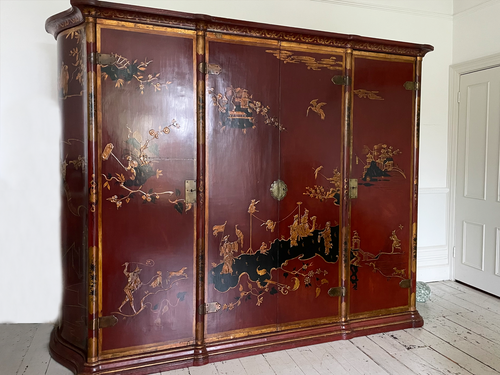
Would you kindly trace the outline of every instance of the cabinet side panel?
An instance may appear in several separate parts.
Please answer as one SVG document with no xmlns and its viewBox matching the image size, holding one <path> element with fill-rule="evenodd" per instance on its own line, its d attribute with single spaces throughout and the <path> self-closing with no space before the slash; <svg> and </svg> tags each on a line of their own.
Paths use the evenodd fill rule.
<svg viewBox="0 0 500 375">
<path fill-rule="evenodd" d="M 117 324 L 101 329 L 103 356 L 108 357 L 190 345 L 194 343 L 195 298 L 195 232 L 196 208 L 186 195 L 185 180 L 196 181 L 196 110 L 195 81 L 195 34 L 159 28 L 144 28 L 112 25 L 98 25 L 98 50 L 102 56 L 112 55 L 115 61 L 98 63 L 98 119 L 101 132 L 101 185 L 102 281 L 101 287 L 102 299 L 101 314 L 103 318 L 115 316 Z"/>
<path fill-rule="evenodd" d="M 62 33 L 58 36 L 59 79 L 58 90 L 63 123 L 61 141 L 62 204 L 61 209 L 61 241 L 63 280 L 62 313 L 60 319 L 60 334 L 65 340 L 82 349 L 86 348 L 87 322 L 87 273 L 87 221 L 88 203 L 87 170 L 88 163 L 87 152 L 87 129 L 86 122 L 87 114 L 86 99 L 87 95 L 86 84 L 86 45 L 84 27 L 78 27 Z"/>
<path fill-rule="evenodd" d="M 353 79 L 353 158 L 351 176 L 358 184 L 358 197 L 351 201 L 350 315 L 379 314 L 397 309 L 408 310 L 409 298 L 409 289 L 400 287 L 400 281 L 411 279 L 410 259 L 412 252 L 413 169 L 414 91 L 404 89 L 405 82 L 414 80 L 415 62 L 411 59 L 370 56 L 355 56 Z"/>
</svg>

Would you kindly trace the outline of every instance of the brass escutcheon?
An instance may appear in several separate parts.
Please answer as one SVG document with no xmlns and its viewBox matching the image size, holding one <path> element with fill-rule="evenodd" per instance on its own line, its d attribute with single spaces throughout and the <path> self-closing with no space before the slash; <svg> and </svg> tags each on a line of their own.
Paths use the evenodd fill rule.
<svg viewBox="0 0 500 375">
<path fill-rule="evenodd" d="M 271 184 L 270 190 L 272 197 L 277 200 L 280 201 L 286 196 L 287 192 L 287 186 L 282 180 L 278 179 Z"/>
</svg>

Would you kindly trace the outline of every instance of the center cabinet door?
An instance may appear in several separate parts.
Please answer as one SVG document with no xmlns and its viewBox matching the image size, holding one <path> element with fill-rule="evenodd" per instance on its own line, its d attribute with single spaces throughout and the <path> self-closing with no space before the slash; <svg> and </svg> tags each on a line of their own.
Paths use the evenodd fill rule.
<svg viewBox="0 0 500 375">
<path fill-rule="evenodd" d="M 338 238 L 341 148 L 342 88 L 332 84 L 331 77 L 343 71 L 343 55 L 334 49 L 308 48 L 295 43 L 282 46 L 275 41 L 214 35 L 209 34 L 207 42 L 207 61 L 221 73 L 207 76 L 207 220 L 207 276 L 206 301 L 214 312 L 206 314 L 206 330 L 208 342 L 339 320 L 339 300 L 328 296 L 328 289 L 339 286 Z"/>
<path fill-rule="evenodd" d="M 97 26 L 97 50 L 101 55 L 97 68 L 97 114 L 100 138 L 97 152 L 100 164 L 99 174 L 93 177 L 100 193 L 96 207 L 101 212 L 100 233 L 101 239 L 99 279 L 98 290 L 101 321 L 105 327 L 100 330 L 100 346 L 102 358 L 187 345 L 194 342 L 195 298 L 196 269 L 194 265 L 196 207 L 185 199 L 185 180 L 196 180 L 196 111 L 195 82 L 195 32 L 102 21 Z"/>
<path fill-rule="evenodd" d="M 280 59 L 281 95 L 280 123 L 282 128 L 280 140 L 280 178 L 287 187 L 287 193 L 279 204 L 279 268 L 276 272 L 283 291 L 278 297 L 278 322 L 280 326 L 294 328 L 334 322 L 339 320 L 340 296 L 331 297 L 327 291 L 340 287 L 339 234 L 341 190 L 343 95 L 344 87 L 333 84 L 331 77 L 344 74 L 344 51 L 333 48 L 282 42 L 279 56 L 275 50 L 275 56 Z"/>
</svg>

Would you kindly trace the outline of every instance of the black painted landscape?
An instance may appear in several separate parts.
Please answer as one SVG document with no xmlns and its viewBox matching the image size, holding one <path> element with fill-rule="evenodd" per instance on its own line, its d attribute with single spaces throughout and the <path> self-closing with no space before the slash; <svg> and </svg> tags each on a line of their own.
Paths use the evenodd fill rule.
<svg viewBox="0 0 500 375">
<path fill-rule="evenodd" d="M 240 276 L 245 273 L 254 282 L 258 282 L 263 286 L 267 285 L 266 280 L 271 280 L 271 270 L 280 268 L 286 262 L 297 258 L 303 261 L 307 261 L 318 255 L 322 257 L 327 263 L 334 263 L 338 261 L 339 253 L 339 226 L 331 226 L 331 239 L 332 247 L 327 255 L 325 252 L 324 238 L 319 235 L 323 230 L 315 230 L 310 236 L 299 239 L 297 246 L 290 247 L 290 240 L 275 240 L 268 251 L 264 255 L 259 251 L 253 254 L 243 254 L 234 258 L 233 271 L 231 274 L 221 274 L 223 262 L 211 269 L 209 283 L 214 284 L 216 290 L 224 292 L 238 285 Z M 260 271 L 261 275 L 257 272 Z"/>
</svg>

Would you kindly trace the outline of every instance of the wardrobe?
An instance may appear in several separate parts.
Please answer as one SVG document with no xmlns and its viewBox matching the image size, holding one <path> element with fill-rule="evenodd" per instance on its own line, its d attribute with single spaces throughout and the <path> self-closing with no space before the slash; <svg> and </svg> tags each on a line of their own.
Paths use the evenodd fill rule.
<svg viewBox="0 0 500 375">
<path fill-rule="evenodd" d="M 71 9 L 47 19 L 46 30 L 58 40 L 58 89 L 62 115 L 61 166 L 63 299 L 60 319 L 51 336 L 51 356 L 78 374 L 147 374 L 247 355 L 423 325 L 415 304 L 417 242 L 418 141 L 422 59 L 432 46 L 268 25 L 90 0 L 71 0 Z"/>
</svg>

